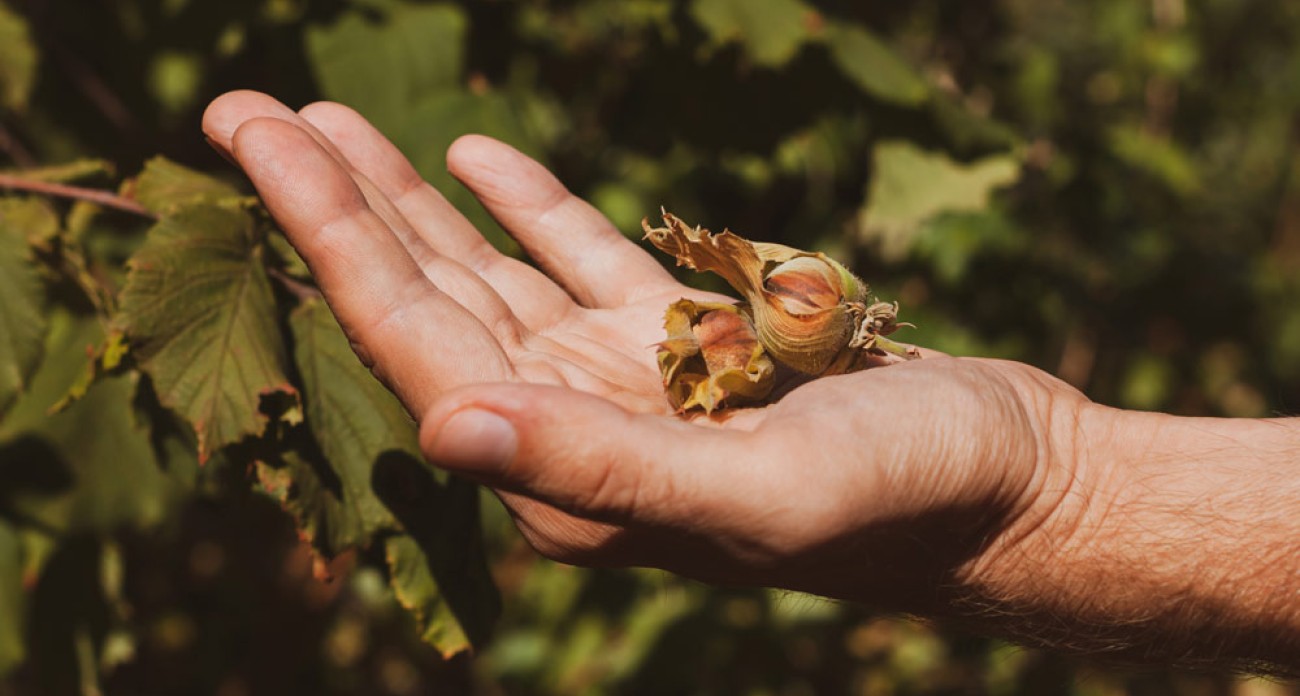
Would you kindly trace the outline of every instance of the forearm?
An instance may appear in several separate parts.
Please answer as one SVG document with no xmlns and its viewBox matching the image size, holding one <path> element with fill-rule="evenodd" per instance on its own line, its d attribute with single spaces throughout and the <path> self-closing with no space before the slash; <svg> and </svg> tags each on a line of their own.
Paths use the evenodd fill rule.
<svg viewBox="0 0 1300 696">
<path fill-rule="evenodd" d="M 1300 419 L 1251 420 L 1183 418 L 1090 407 L 1076 420 L 1057 424 L 1056 441 L 1069 443 L 1074 460 L 1053 464 L 1069 475 L 1046 483 L 1041 493 L 1052 509 L 991 548 L 974 576 L 976 588 L 964 610 L 980 614 L 1025 640 L 1137 662 L 1162 662 L 1300 673 Z"/>
</svg>

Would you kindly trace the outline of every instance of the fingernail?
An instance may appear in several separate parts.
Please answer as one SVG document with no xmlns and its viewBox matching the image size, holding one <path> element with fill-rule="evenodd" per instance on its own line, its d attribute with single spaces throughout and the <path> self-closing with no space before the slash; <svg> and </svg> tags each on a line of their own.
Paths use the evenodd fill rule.
<svg viewBox="0 0 1300 696">
<path fill-rule="evenodd" d="M 441 426 L 433 442 L 429 456 L 436 464 L 452 469 L 488 472 L 502 470 L 515 455 L 518 444 L 517 434 L 511 423 L 495 413 L 473 408 L 469 408 L 455 413 Z"/>
</svg>

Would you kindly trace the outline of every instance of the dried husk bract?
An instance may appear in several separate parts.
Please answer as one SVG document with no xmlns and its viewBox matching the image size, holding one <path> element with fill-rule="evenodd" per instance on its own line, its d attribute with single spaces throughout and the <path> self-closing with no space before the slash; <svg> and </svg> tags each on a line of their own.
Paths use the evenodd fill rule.
<svg viewBox="0 0 1300 696">
<path fill-rule="evenodd" d="M 683 298 L 672 304 L 665 313 L 665 326 L 669 337 L 659 345 L 658 359 L 666 393 L 672 406 L 683 411 L 698 407 L 710 412 L 720 407 L 725 400 L 730 406 L 760 401 L 770 393 L 776 368 L 760 344 L 751 319 L 742 307 L 718 303 L 697 302 Z"/>
</svg>

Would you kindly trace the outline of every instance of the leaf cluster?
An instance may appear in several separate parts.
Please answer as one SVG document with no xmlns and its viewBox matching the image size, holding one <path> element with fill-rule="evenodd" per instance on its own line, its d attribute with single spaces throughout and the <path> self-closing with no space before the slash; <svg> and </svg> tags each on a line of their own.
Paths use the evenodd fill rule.
<svg viewBox="0 0 1300 696">
<path fill-rule="evenodd" d="M 414 424 L 396 399 L 362 366 L 306 271 L 257 203 L 229 185 L 158 157 L 121 185 L 121 205 L 151 219 L 124 265 L 83 243 L 109 213 L 82 200 L 64 210 L 39 197 L 16 195 L 0 198 L 0 250 L 6 281 L 0 300 L 4 323 L 0 405 L 0 461 L 4 461 L 0 527 L 11 541 L 1 568 L 9 613 L 0 652 L 5 668 L 14 665 L 28 649 L 23 627 L 46 619 L 27 607 L 25 587 L 59 581 L 51 562 L 80 538 L 85 554 L 103 555 L 123 528 L 146 528 L 172 518 L 187 499 L 224 488 L 249 485 L 277 500 L 296 519 L 301 535 L 327 561 L 349 552 L 384 570 L 399 602 L 416 615 L 424 638 L 448 658 L 482 641 L 498 610 L 495 589 L 488 577 L 478 530 L 478 493 L 473 486 L 437 475 L 419 456 Z M 64 174 L 18 171 L 11 175 L 27 183 L 81 176 L 89 167 L 67 167 Z M 105 629 L 85 647 L 104 659 L 110 647 Z M 98 588 L 109 608 L 109 590 Z"/>
<path fill-rule="evenodd" d="M 155 219 L 96 204 L 8 194 L 0 204 L 0 672 L 29 653 L 59 657 L 42 679 L 99 673 L 107 683 L 154 686 L 185 648 L 222 674 L 176 677 L 174 693 L 213 691 L 234 673 L 262 688 L 295 657 L 287 641 L 267 650 L 275 667 L 255 670 L 213 646 L 239 642 L 227 619 L 249 605 L 270 616 L 286 595 L 250 591 L 211 614 L 199 605 L 201 578 L 243 576 L 251 588 L 272 583 L 251 569 L 277 564 L 276 517 L 253 501 L 276 500 L 347 583 L 311 644 L 337 692 L 406 693 L 448 675 L 415 658 L 387 660 L 366 627 L 387 625 L 383 585 L 427 619 L 415 630 L 445 649 L 473 640 L 490 608 L 470 493 L 419 464 L 407 418 L 355 360 L 284 239 L 236 187 L 195 173 L 223 167 L 196 135 L 204 103 L 227 88 L 257 87 L 297 106 L 321 98 L 345 101 L 371 119 L 501 249 L 512 244 L 445 169 L 445 146 L 465 131 L 497 135 L 539 159 L 631 236 L 662 205 L 706 226 L 855 261 L 852 270 L 906 308 L 914 342 L 950 352 L 1028 360 L 1113 405 L 1209 415 L 1252 416 L 1291 412 L 1300 395 L 1300 222 L 1296 156 L 1300 14 L 1292 5 L 1261 0 L 1033 1 L 850 3 L 819 0 L 115 0 L 62 11 L 37 0 L 2 0 L 0 29 L 0 176 L 109 189 L 117 172 L 141 172 L 118 195 Z M 653 574 L 588 573 L 534 561 L 498 506 L 484 509 L 491 566 L 508 600 L 498 639 L 476 664 L 477 679 L 521 693 L 708 692 L 801 693 L 1186 693 L 1230 687 L 1190 676 L 1112 674 L 803 598 L 708 589 Z M 210 568 L 210 545 L 189 535 L 210 522 L 231 558 L 228 575 L 177 572 L 166 602 L 145 590 L 158 567 Z M 138 543 L 141 534 L 171 534 L 179 541 Z"/>
</svg>

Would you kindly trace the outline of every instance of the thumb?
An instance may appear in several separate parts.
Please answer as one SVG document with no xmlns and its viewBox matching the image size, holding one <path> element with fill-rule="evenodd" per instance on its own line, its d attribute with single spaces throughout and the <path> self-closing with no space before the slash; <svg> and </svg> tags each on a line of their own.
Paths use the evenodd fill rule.
<svg viewBox="0 0 1300 696">
<path fill-rule="evenodd" d="M 503 384 L 470 386 L 447 393 L 433 405 L 422 421 L 421 443 L 425 455 L 437 465 L 490 486 L 535 498 L 575 515 L 600 521 L 676 526 L 686 523 L 697 525 L 718 514 L 728 514 L 720 493 L 734 489 L 740 463 L 751 460 L 748 433 L 703 427 L 666 416 L 631 413 L 605 399 L 571 389 L 538 385 Z"/>
</svg>

